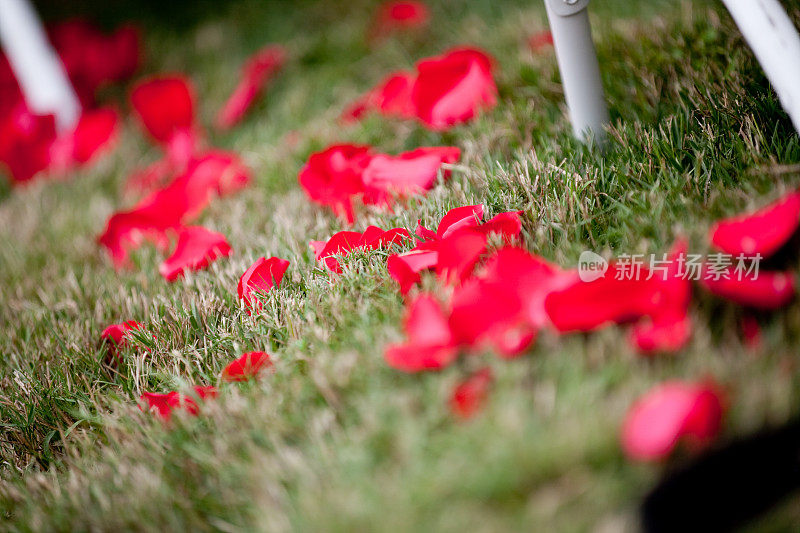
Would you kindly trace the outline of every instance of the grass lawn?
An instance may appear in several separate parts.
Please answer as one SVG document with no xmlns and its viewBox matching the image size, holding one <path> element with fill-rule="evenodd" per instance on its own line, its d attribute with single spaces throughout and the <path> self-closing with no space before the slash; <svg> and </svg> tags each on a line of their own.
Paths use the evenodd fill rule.
<svg viewBox="0 0 800 533">
<path fill-rule="evenodd" d="M 386 271 L 386 251 L 355 255 L 335 282 L 317 265 L 307 243 L 343 229 L 339 219 L 307 201 L 296 176 L 309 154 L 335 142 L 366 142 L 389 154 L 425 145 L 457 145 L 464 152 L 451 180 L 392 212 L 361 209 L 355 227 L 415 227 L 417 218 L 434 225 L 448 208 L 483 202 L 489 214 L 523 209 L 523 241 L 530 250 L 569 268 L 587 248 L 603 254 L 665 253 L 678 235 L 688 236 L 691 252 L 707 253 L 707 230 L 715 220 L 764 203 L 800 184 L 800 142 L 753 56 L 719 1 L 593 2 L 593 22 L 613 123 L 605 156 L 572 140 L 552 48 L 533 54 L 525 36 L 547 28 L 542 2 L 526 0 L 431 0 L 434 24 L 424 36 L 399 36 L 371 49 L 363 39 L 374 5 L 368 2 L 237 2 L 180 30 L 156 23 L 146 24 L 147 72 L 180 71 L 190 75 L 198 88 L 201 119 L 206 126 L 233 87 L 241 62 L 263 43 L 283 42 L 292 58 L 243 125 L 225 134 L 209 132 L 210 144 L 239 152 L 254 172 L 254 183 L 244 191 L 213 203 L 197 223 L 226 234 L 234 254 L 172 285 L 158 275 L 159 254 L 147 246 L 133 254 L 134 268 L 117 274 L 95 240 L 112 211 L 134 203 L 123 187 L 129 173 L 159 157 L 130 118 L 115 153 L 68 181 L 40 180 L 27 187 L 0 186 L 0 530 L 246 530 L 617 531 L 637 528 L 637 504 L 664 471 L 681 462 L 643 466 L 626 460 L 618 443 L 619 426 L 629 405 L 652 385 L 668 379 L 714 376 L 727 390 L 729 406 L 723 440 L 787 419 L 798 410 L 800 305 L 759 317 L 763 338 L 760 348 L 748 349 L 737 334 L 741 310 L 696 290 L 691 310 L 695 331 L 689 346 L 674 357 L 641 358 L 629 347 L 623 327 L 564 337 L 543 333 L 529 354 L 509 362 L 490 354 L 465 358 L 443 372 L 407 375 L 386 366 L 383 347 L 402 338 L 403 299 Z M 336 120 L 345 105 L 389 72 L 462 42 L 482 46 L 497 59 L 500 104 L 477 120 L 443 134 L 376 116 L 346 128 Z M 136 407 L 142 391 L 167 391 L 198 383 L 216 384 L 226 362 L 251 349 L 271 352 L 277 371 L 259 382 L 221 386 L 220 399 L 203 405 L 201 417 L 177 415 L 169 427 Z M 280 288 L 270 293 L 262 313 L 247 316 L 235 293 L 240 274 L 264 254 L 292 261 Z M 486 408 L 467 424 L 454 420 L 447 407 L 449 392 L 467 370 L 489 363 L 496 377 Z M 126 348 L 119 373 L 104 368 L 100 332 L 109 324 L 134 319 L 147 325 Z M 781 531 L 800 519 L 800 503 L 789 503 L 754 525 L 758 530 Z M 423 285 L 440 291 L 431 276 Z"/>
</svg>

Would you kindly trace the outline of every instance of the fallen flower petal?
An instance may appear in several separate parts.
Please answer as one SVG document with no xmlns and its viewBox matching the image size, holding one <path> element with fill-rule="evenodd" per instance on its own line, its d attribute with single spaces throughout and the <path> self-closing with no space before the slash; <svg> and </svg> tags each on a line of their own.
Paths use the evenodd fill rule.
<svg viewBox="0 0 800 533">
<path fill-rule="evenodd" d="M 630 409 L 623 424 L 621 436 L 623 449 L 627 456 L 634 460 L 643 461 L 661 460 L 669 456 L 679 443 L 683 442 L 695 448 L 700 448 L 709 444 L 716 436 L 720 428 L 724 407 L 719 394 L 713 384 L 670 381 L 657 386 L 637 401 Z"/>
<path fill-rule="evenodd" d="M 476 49 L 462 48 L 452 50 L 440 56 L 422 60 L 417 65 L 418 74 L 412 92 L 412 100 L 418 118 L 431 129 L 444 130 L 472 119 L 481 111 L 495 106 L 497 102 L 497 89 L 492 74 L 492 59 L 484 52 Z"/>
<path fill-rule="evenodd" d="M 388 364 L 394 368 L 407 372 L 416 372 L 428 370 L 438 370 L 447 366 L 454 361 L 458 353 L 446 318 L 438 302 L 431 295 L 420 295 L 409 304 L 404 323 L 407 339 L 406 343 L 387 346 L 385 353 L 385 358 Z"/>
<path fill-rule="evenodd" d="M 416 74 L 404 71 L 399 71 L 389 75 L 376 86 L 360 97 L 346 108 L 342 114 L 341 119 L 346 122 L 360 120 L 368 111 L 377 111 L 386 116 L 402 118 L 414 118 L 415 111 L 411 98 L 411 94 L 416 78 Z"/>
<path fill-rule="evenodd" d="M 107 355 L 105 359 L 106 364 L 116 365 L 120 359 L 118 350 L 125 345 L 126 339 L 128 332 L 141 328 L 142 324 L 134 320 L 131 320 L 117 324 L 113 324 L 105 328 L 101 334 L 101 338 L 107 347 Z"/>
<path fill-rule="evenodd" d="M 146 197 L 129 210 L 115 213 L 110 217 L 105 231 L 97 241 L 110 252 L 116 268 L 121 268 L 127 264 L 129 251 L 139 246 L 146 238 L 152 240 L 163 249 L 169 245 L 168 232 L 177 231 L 201 212 L 215 195 L 225 195 L 237 190 L 250 182 L 249 170 L 242 165 L 234 155 L 219 151 L 211 151 L 194 159 L 183 174 L 175 178 L 170 184 Z"/>
<path fill-rule="evenodd" d="M 795 282 L 793 274 L 788 272 L 774 272 L 762 271 L 755 274 L 749 272 L 742 274 L 741 279 L 736 271 L 732 268 L 719 279 L 715 279 L 706 272 L 699 282 L 711 293 L 739 304 L 758 309 L 769 310 L 777 309 L 786 305 L 795 297 Z"/>
<path fill-rule="evenodd" d="M 231 252 L 231 248 L 223 234 L 211 231 L 203 227 L 196 226 L 182 228 L 179 232 L 176 246 L 173 252 L 159 267 L 159 273 L 168 281 L 172 282 L 183 276 L 186 271 L 197 271 L 207 268 L 210 263 L 220 257 L 227 257 Z"/>
<path fill-rule="evenodd" d="M 475 416 L 485 404 L 490 386 L 493 380 L 493 376 L 490 368 L 486 367 L 479 370 L 457 385 L 453 391 L 449 404 L 451 412 L 457 417 L 463 420 L 469 419 Z"/>
<path fill-rule="evenodd" d="M 166 422 L 170 420 L 173 412 L 177 410 L 183 410 L 193 416 L 199 415 L 199 406 L 192 396 L 181 394 L 176 391 L 172 391 L 168 393 L 159 393 L 145 392 L 140 397 L 140 410 L 154 413 Z M 212 386 L 193 386 L 193 395 L 202 400 L 217 397 L 218 393 L 217 389 Z M 146 404 L 146 410 L 141 404 Z"/>
<path fill-rule="evenodd" d="M 415 0 L 392 0 L 383 3 L 380 7 L 370 32 L 371 37 L 374 39 L 380 38 L 399 30 L 406 30 L 423 27 L 428 24 L 430 16 L 427 6 L 422 2 Z"/>
<path fill-rule="evenodd" d="M 710 231 L 710 241 L 719 249 L 729 254 L 734 255 L 744 254 L 748 256 L 759 254 L 763 257 L 769 257 L 782 247 L 797 230 L 800 225 L 800 191 L 793 191 L 767 206 L 757 211 L 717 222 Z"/>
<path fill-rule="evenodd" d="M 286 52 L 282 46 L 270 45 L 260 50 L 247 60 L 242 70 L 242 78 L 236 88 L 217 115 L 215 121 L 218 128 L 223 129 L 228 129 L 240 122 L 252 104 L 278 70 L 283 66 L 286 56 Z"/>
<path fill-rule="evenodd" d="M 362 173 L 369 163 L 372 156 L 368 146 L 341 144 L 329 146 L 326 150 L 312 154 L 299 173 L 298 178 L 300 183 L 310 200 L 331 207 L 336 214 L 344 218 L 351 225 L 354 221 L 352 198 L 364 192 Z"/>
<path fill-rule="evenodd" d="M 551 47 L 554 43 L 552 33 L 549 31 L 542 31 L 531 35 L 528 39 L 528 45 L 532 52 L 540 52 L 543 48 Z"/>
<path fill-rule="evenodd" d="M 364 233 L 344 231 L 334 234 L 327 242 L 313 241 L 309 244 L 315 249 L 315 257 L 318 261 L 322 261 L 331 271 L 338 274 L 342 273 L 341 265 L 335 255 L 347 256 L 352 251 L 357 249 L 368 250 L 374 250 L 400 243 L 411 238 L 406 229 L 396 228 L 386 231 L 374 226 L 369 226 Z"/>
<path fill-rule="evenodd" d="M 51 162 L 51 147 L 56 138 L 55 123 L 53 115 L 42 116 L 33 114 L 22 100 L 3 120 L 0 124 L 0 161 L 7 169 L 12 180 L 17 183 L 27 182 L 40 172 L 46 170 Z"/>
<path fill-rule="evenodd" d="M 686 263 L 688 244 L 684 239 L 678 239 L 674 245 L 667 259 L 666 271 L 661 274 L 653 272 L 659 305 L 647 316 L 638 321 L 631 330 L 630 342 L 641 354 L 651 354 L 657 352 L 676 352 L 685 346 L 691 336 L 692 326 L 688 313 L 691 296 L 691 282 L 681 270 Z"/>
<path fill-rule="evenodd" d="M 271 369 L 273 365 L 269 354 L 259 351 L 245 353 L 241 356 L 230 363 L 224 368 L 221 375 L 221 380 L 229 382 L 240 382 L 255 378 L 264 370 Z"/>
<path fill-rule="evenodd" d="M 439 238 L 444 238 L 462 229 L 472 227 L 477 227 L 482 221 L 484 210 L 484 205 L 471 205 L 455 208 L 448 211 L 443 217 L 438 225 L 436 233 Z"/>
<path fill-rule="evenodd" d="M 504 241 L 509 242 L 520 235 L 522 227 L 521 218 L 522 211 L 515 211 L 500 213 L 488 221 L 480 225 L 477 229 L 487 235 L 494 234 L 500 235 Z"/>
<path fill-rule="evenodd" d="M 436 266 L 436 272 L 440 279 L 452 284 L 463 280 L 471 274 L 480 257 L 486 249 L 487 238 L 485 234 L 469 230 L 463 230 L 438 241 L 438 260 Z"/>
<path fill-rule="evenodd" d="M 392 156 L 384 154 L 377 154 L 371 158 L 362 175 L 366 195 L 365 202 L 374 204 L 389 203 L 390 196 L 394 194 L 404 197 L 422 193 L 430 189 L 434 184 L 437 174 L 443 163 L 455 163 L 460 156 L 460 150 L 455 147 L 426 147 Z"/>
<path fill-rule="evenodd" d="M 194 91 L 188 79 L 184 76 L 176 75 L 149 78 L 135 85 L 130 97 L 133 108 L 137 117 L 147 131 L 155 141 L 167 147 L 183 141 L 184 138 L 194 139 L 195 117 L 195 103 Z"/>
<path fill-rule="evenodd" d="M 260 302 L 255 294 L 262 293 L 266 293 L 271 289 L 280 285 L 284 274 L 289 265 L 289 261 L 274 257 L 267 259 L 263 256 L 247 269 L 240 279 L 237 288 L 238 297 L 244 301 L 248 314 L 250 314 L 252 308 L 260 309 Z"/>
</svg>

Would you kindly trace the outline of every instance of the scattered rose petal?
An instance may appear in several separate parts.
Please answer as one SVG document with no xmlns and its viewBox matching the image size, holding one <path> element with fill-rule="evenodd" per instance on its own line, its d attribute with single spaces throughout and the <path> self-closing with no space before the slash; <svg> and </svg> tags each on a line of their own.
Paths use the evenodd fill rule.
<svg viewBox="0 0 800 533">
<path fill-rule="evenodd" d="M 432 187 L 442 165 L 455 162 L 460 154 L 460 149 L 452 147 L 425 147 L 394 156 L 373 153 L 369 146 L 342 144 L 331 146 L 324 150 L 311 155 L 299 174 L 299 181 L 310 200 L 329 207 L 351 225 L 355 220 L 353 202 L 359 198 L 364 204 L 390 206 L 395 196 L 405 197 L 425 192 Z"/>
<path fill-rule="evenodd" d="M 142 324 L 134 320 L 130 320 L 125 322 L 117 324 L 113 324 L 104 329 L 101 334 L 101 338 L 107 347 L 107 355 L 105 360 L 106 364 L 116 365 L 120 359 L 118 350 L 125 345 L 128 332 L 134 330 L 141 328 Z"/>
<path fill-rule="evenodd" d="M 21 183 L 29 181 L 40 172 L 46 170 L 51 162 L 51 147 L 56 138 L 55 121 L 52 115 L 41 116 L 33 114 L 28 108 L 23 101 L 18 104 L 3 120 L 0 124 L 0 163 L 5 166 L 14 182 Z"/>
<path fill-rule="evenodd" d="M 471 120 L 481 111 L 495 106 L 497 102 L 497 89 L 492 74 L 492 59 L 485 53 L 476 49 L 463 48 L 452 50 L 440 56 L 420 61 L 417 65 L 418 74 L 412 92 L 412 101 L 416 110 L 416 115 L 425 125 L 435 130 L 445 130 L 455 125 Z"/>
<path fill-rule="evenodd" d="M 450 284 L 454 284 L 467 278 L 472 272 L 480 257 L 486 249 L 486 235 L 480 232 L 468 230 L 462 230 L 438 241 L 438 260 L 436 266 L 436 271 L 439 278 Z"/>
<path fill-rule="evenodd" d="M 414 0 L 391 0 L 383 3 L 380 7 L 370 32 L 370 36 L 374 40 L 382 38 L 394 32 L 419 28 L 426 26 L 430 18 L 430 14 L 427 6 L 422 2 Z"/>
<path fill-rule="evenodd" d="M 769 205 L 757 211 L 717 222 L 710 231 L 710 240 L 718 249 L 735 256 L 742 254 L 752 257 L 759 253 L 763 257 L 769 257 L 782 247 L 797 230 L 800 223 L 800 192 L 793 191 Z"/>
<path fill-rule="evenodd" d="M 640 320 L 632 327 L 630 339 L 632 345 L 642 354 L 652 354 L 658 352 L 676 352 L 685 346 L 691 335 L 691 322 L 688 312 L 691 299 L 691 283 L 681 270 L 682 265 L 686 265 L 688 243 L 680 238 L 674 245 L 667 259 L 666 269 L 664 273 L 653 273 L 658 293 L 658 307 L 647 316 Z"/>
<path fill-rule="evenodd" d="M 138 203 L 132 209 L 115 213 L 110 218 L 103 234 L 98 238 L 98 242 L 108 250 L 117 269 L 127 265 L 129 251 L 141 245 L 145 239 L 151 240 L 164 249 L 169 245 L 168 232 L 174 232 L 199 215 L 215 195 L 221 196 L 237 191 L 250 181 L 249 170 L 232 154 L 219 151 L 211 151 L 192 160 L 185 172 L 163 188 L 152 193 Z"/>
<path fill-rule="evenodd" d="M 252 265 L 247 269 L 240 279 L 237 288 L 238 297 L 243 300 L 249 314 L 253 308 L 260 309 L 261 304 L 257 296 L 258 293 L 266 293 L 274 287 L 279 286 L 282 280 L 284 274 L 289 265 L 289 261 L 274 257 L 269 258 L 261 257 Z"/>
<path fill-rule="evenodd" d="M 484 205 L 469 205 L 452 209 L 442 218 L 437 228 L 436 234 L 440 239 L 448 236 L 463 228 L 476 227 L 482 222 L 484 210 Z"/>
<path fill-rule="evenodd" d="M 170 420 L 173 412 L 177 410 L 182 410 L 194 416 L 199 415 L 199 406 L 192 396 L 182 394 L 175 391 L 167 393 L 159 393 L 145 392 L 140 397 L 140 410 L 147 412 L 152 412 L 166 422 Z M 217 397 L 218 393 L 215 387 L 209 386 L 195 386 L 193 395 L 202 400 Z"/>
<path fill-rule="evenodd" d="M 724 411 L 724 406 L 715 386 L 711 384 L 670 381 L 657 386 L 636 402 L 626 416 L 622 429 L 622 446 L 627 456 L 634 460 L 641 461 L 661 460 L 667 458 L 679 443 L 684 442 L 691 447 L 700 448 L 709 444 L 716 436 L 719 431 Z"/>
<path fill-rule="evenodd" d="M 528 38 L 528 44 L 530 49 L 534 52 L 539 52 L 544 49 L 550 47 L 554 44 L 552 35 L 550 31 L 543 31 L 535 33 Z"/>
<path fill-rule="evenodd" d="M 351 225 L 354 221 L 352 199 L 363 192 L 362 174 L 371 159 L 370 148 L 366 146 L 342 144 L 330 146 L 326 150 L 312 154 L 307 162 L 299 173 L 299 182 L 311 200 L 322 205 L 326 205 L 333 209 L 336 214 L 344 218 Z"/>
<path fill-rule="evenodd" d="M 50 27 L 49 36 L 84 107 L 89 108 L 93 106 L 97 89 L 108 83 L 123 81 L 131 77 L 139 67 L 141 57 L 139 29 L 130 25 L 123 25 L 111 34 L 106 35 L 91 23 L 83 19 L 71 19 Z"/>
<path fill-rule="evenodd" d="M 460 149 L 453 147 L 420 148 L 394 156 L 379 154 L 372 157 L 363 172 L 362 177 L 365 189 L 365 202 L 373 204 L 388 204 L 392 195 L 398 195 L 402 197 L 423 193 L 433 187 L 436 178 L 439 170 L 444 163 L 452 164 L 457 161 L 460 156 Z"/>
<path fill-rule="evenodd" d="M 490 368 L 486 367 L 471 375 L 465 380 L 457 385 L 452 394 L 450 401 L 450 408 L 452 413 L 457 417 L 463 420 L 469 419 L 475 416 L 483 407 L 486 401 L 490 385 L 494 379 Z"/>
<path fill-rule="evenodd" d="M 316 259 L 324 263 L 329 270 L 338 274 L 342 274 L 342 269 L 336 255 L 346 256 L 355 249 L 374 250 L 401 243 L 405 240 L 409 240 L 410 236 L 405 229 L 397 228 L 385 231 L 375 226 L 371 226 L 363 233 L 348 231 L 342 231 L 335 234 L 326 242 L 313 241 L 309 244 L 314 250 Z"/>
<path fill-rule="evenodd" d="M 391 74 L 345 109 L 341 118 L 346 121 L 358 120 L 370 111 L 377 111 L 387 116 L 406 118 L 414 117 L 432 130 L 446 130 L 453 126 L 470 120 L 482 111 L 494 107 L 497 102 L 497 89 L 492 75 L 493 67 L 492 59 L 483 51 L 472 48 L 456 48 L 439 56 L 423 59 L 416 64 L 415 72 L 400 71 Z"/>
<path fill-rule="evenodd" d="M 346 108 L 342 114 L 341 119 L 346 122 L 359 121 L 368 111 L 377 111 L 386 116 L 407 119 L 414 118 L 415 112 L 411 99 L 411 94 L 416 77 L 414 73 L 400 71 L 391 74 L 376 86 L 360 97 Z"/>
<path fill-rule="evenodd" d="M 777 272 L 761 271 L 757 273 L 743 273 L 740 280 L 735 268 L 730 268 L 721 279 L 715 279 L 706 272 L 700 281 L 701 285 L 715 295 L 739 304 L 757 309 L 772 310 L 785 306 L 795 297 L 795 285 L 794 276 L 788 272 Z"/>
<path fill-rule="evenodd" d="M 241 356 L 230 363 L 224 368 L 221 375 L 221 380 L 229 382 L 241 382 L 256 378 L 264 370 L 271 369 L 273 365 L 269 354 L 259 351 L 245 353 Z"/>
<path fill-rule="evenodd" d="M 271 45 L 260 50 L 247 60 L 242 70 L 242 77 L 238 85 L 216 117 L 216 126 L 221 129 L 228 129 L 240 122 L 253 103 L 277 71 L 283 66 L 286 56 L 286 51 L 281 46 Z"/>
<path fill-rule="evenodd" d="M 741 335 L 745 345 L 749 348 L 753 350 L 759 349 L 762 343 L 762 339 L 761 328 L 755 316 L 749 313 L 745 313 L 739 321 L 739 327 Z"/>
<path fill-rule="evenodd" d="M 166 147 L 169 152 L 178 152 L 177 158 L 185 160 L 187 152 L 191 152 L 194 146 L 195 132 L 195 103 L 194 90 L 190 82 L 186 77 L 176 75 L 149 78 L 135 85 L 130 98 L 135 114 L 152 138 L 158 143 Z"/>
<path fill-rule="evenodd" d="M 431 295 L 420 295 L 409 304 L 406 317 L 404 323 L 407 339 L 405 343 L 388 346 L 385 351 L 385 358 L 388 364 L 392 367 L 405 372 L 417 372 L 429 370 L 439 370 L 451 364 L 457 356 L 458 351 L 454 344 L 447 320 L 438 302 Z"/>
<path fill-rule="evenodd" d="M 220 257 L 226 257 L 231 253 L 231 249 L 224 235 L 199 226 L 183 227 L 178 234 L 177 243 L 173 253 L 159 266 L 159 273 L 168 281 L 172 282 L 183 276 L 186 271 L 197 271 L 207 268 L 210 263 Z"/>
</svg>

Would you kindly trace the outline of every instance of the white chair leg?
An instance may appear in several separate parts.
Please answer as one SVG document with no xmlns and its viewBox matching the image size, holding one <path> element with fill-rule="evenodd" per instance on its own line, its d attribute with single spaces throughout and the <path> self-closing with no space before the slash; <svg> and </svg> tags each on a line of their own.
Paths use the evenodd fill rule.
<svg viewBox="0 0 800 533">
<path fill-rule="evenodd" d="M 783 107 L 790 117 L 796 130 L 800 133 L 800 36 L 778 0 L 722 0 L 725 4 L 757 58 L 774 88 Z"/>
<path fill-rule="evenodd" d="M 57 130 L 62 131 L 71 130 L 76 124 L 80 114 L 80 105 L 60 60 L 50 44 L 32 5 L 26 0 L 0 0 L 0 41 L 21 88 L 27 104 L 34 113 L 44 115 L 55 114 Z"/>
<path fill-rule="evenodd" d="M 606 137 L 605 125 L 610 121 L 595 48 L 592 39 L 587 9 L 589 0 L 544 0 L 547 11 L 571 122 L 575 136 L 582 140 L 593 139 L 595 143 L 602 145 Z"/>
</svg>

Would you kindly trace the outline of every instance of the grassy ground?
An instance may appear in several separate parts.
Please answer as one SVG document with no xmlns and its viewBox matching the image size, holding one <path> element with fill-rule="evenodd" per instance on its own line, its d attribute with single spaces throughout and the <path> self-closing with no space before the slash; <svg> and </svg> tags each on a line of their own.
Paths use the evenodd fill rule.
<svg viewBox="0 0 800 533">
<path fill-rule="evenodd" d="M 239 151 L 254 170 L 255 184 L 237 196 L 214 203 L 199 222 L 228 236 L 236 254 L 180 283 L 168 284 L 158 276 L 156 251 L 145 249 L 133 256 L 137 268 L 117 275 L 94 241 L 112 210 L 132 203 L 122 190 L 127 174 L 159 155 L 130 123 L 115 154 L 68 182 L 44 182 L 0 193 L 0 530 L 455 530 L 613 531 L 636 528 L 636 503 L 666 467 L 633 465 L 623 458 L 617 440 L 618 426 L 629 404 L 651 385 L 667 378 L 713 376 L 728 388 L 731 408 L 724 432 L 726 438 L 790 417 L 800 399 L 796 349 L 800 327 L 800 306 L 761 317 L 765 342 L 756 352 L 744 348 L 736 333 L 737 310 L 698 293 L 692 308 L 696 331 L 691 344 L 678 357 L 644 361 L 630 350 L 620 329 L 560 339 L 545 334 L 528 356 L 506 363 L 488 354 L 436 375 L 407 376 L 385 366 L 382 346 L 401 337 L 402 300 L 386 271 L 383 252 L 358 257 L 334 284 L 316 265 L 306 243 L 341 229 L 337 219 L 307 203 L 295 177 L 309 153 L 335 141 L 368 142 L 389 153 L 428 144 L 454 144 L 464 149 L 463 168 L 424 198 L 392 213 L 361 212 L 359 226 L 413 227 L 417 217 L 433 223 L 451 206 L 483 202 L 491 212 L 524 209 L 524 239 L 530 249 L 565 266 L 574 266 L 581 251 L 664 253 L 677 234 L 689 235 L 692 251 L 706 252 L 705 232 L 715 218 L 761 204 L 800 183 L 800 144 L 756 63 L 727 14 L 713 1 L 607 1 L 591 6 L 614 125 L 607 155 L 589 152 L 570 138 L 553 51 L 532 55 L 523 37 L 547 26 L 541 3 L 521 0 L 432 2 L 435 24 L 426 38 L 399 38 L 371 50 L 362 39 L 372 6 L 364 2 L 284 3 L 240 2 L 178 35 L 155 24 L 147 27 L 148 71 L 181 70 L 191 75 L 199 88 L 202 117 L 206 125 L 230 90 L 241 60 L 264 42 L 283 42 L 293 54 L 289 65 L 245 124 L 227 135 L 210 134 L 211 143 Z M 386 73 L 457 43 L 479 44 L 498 58 L 501 104 L 477 121 L 442 135 L 376 117 L 344 130 L 335 120 L 344 105 Z M 195 418 L 178 417 L 170 429 L 136 409 L 136 399 L 143 390 L 165 391 L 199 382 L 215 383 L 221 368 L 240 352 L 259 349 L 273 353 L 278 372 L 256 384 L 229 386 Z M 292 263 L 280 289 L 271 293 L 262 315 L 250 317 L 240 309 L 234 288 L 244 268 L 261 255 L 284 257 Z M 491 363 L 497 378 L 488 406 L 474 422 L 457 424 L 447 412 L 446 397 L 463 370 L 484 361 Z M 115 375 L 101 367 L 100 331 L 107 325 L 132 318 L 148 325 L 125 352 L 124 367 Z M 800 518 L 800 505 L 791 503 L 754 526 L 778 532 Z"/>
</svg>

